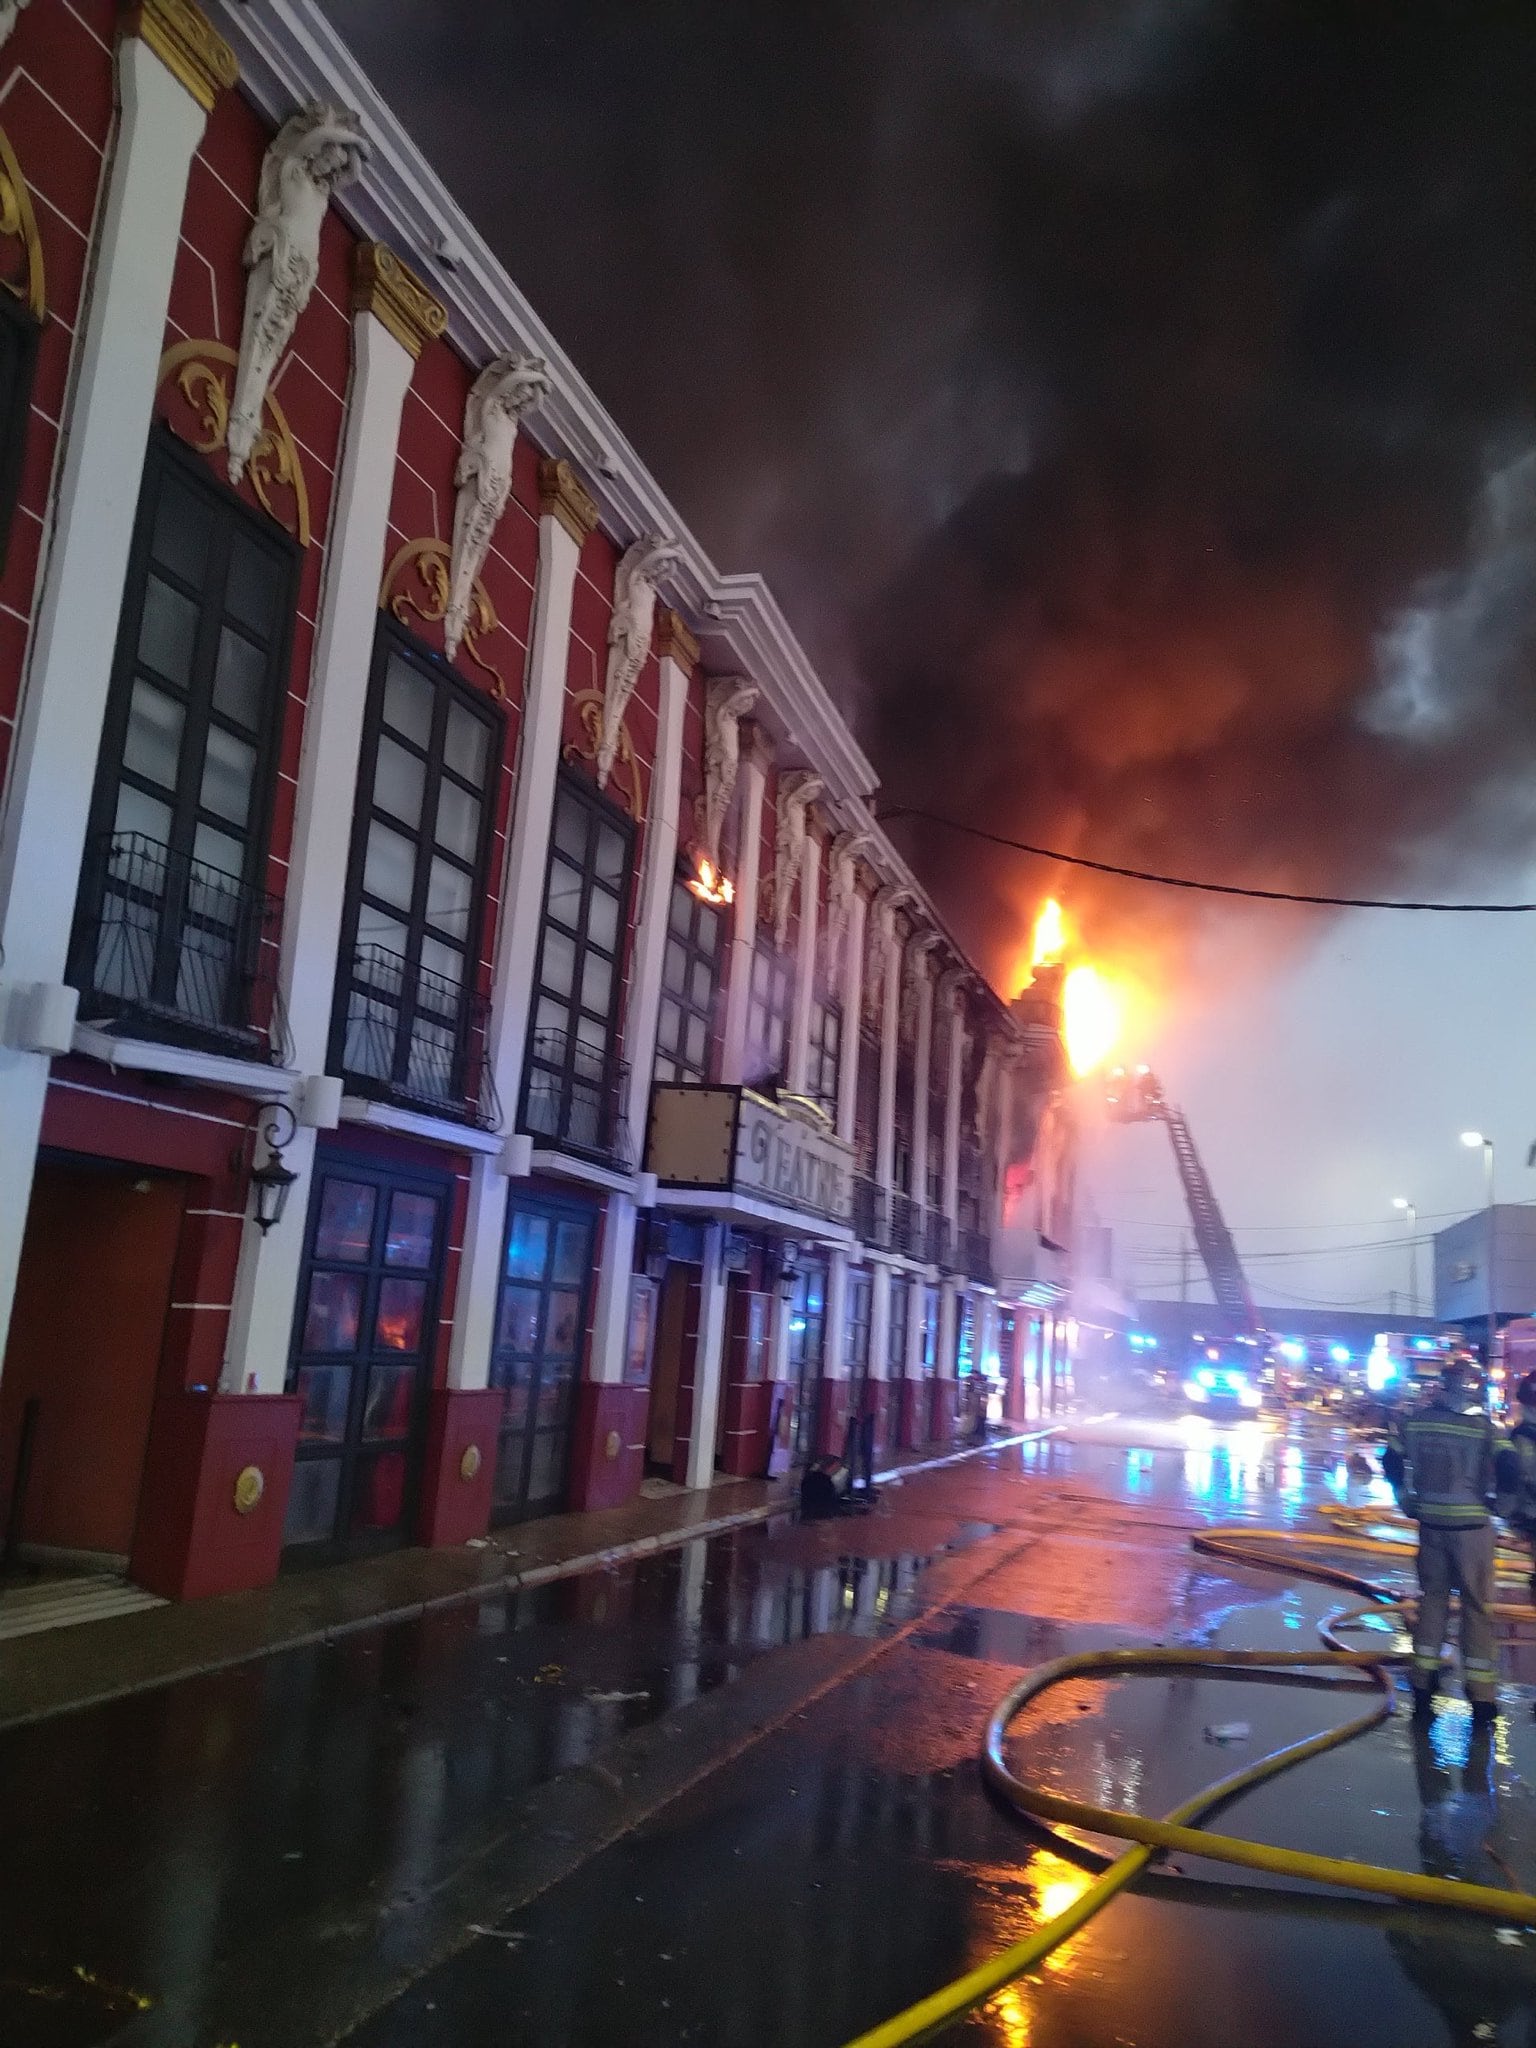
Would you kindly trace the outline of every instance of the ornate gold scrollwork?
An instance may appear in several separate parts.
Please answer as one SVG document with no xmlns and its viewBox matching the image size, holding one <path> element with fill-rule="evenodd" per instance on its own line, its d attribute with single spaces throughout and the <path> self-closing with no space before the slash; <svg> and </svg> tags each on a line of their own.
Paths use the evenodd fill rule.
<svg viewBox="0 0 1536 2048">
<path fill-rule="evenodd" d="M 225 373 L 238 366 L 237 352 L 222 343 L 209 340 L 188 340 L 173 345 L 161 358 L 157 380 L 157 391 L 172 383 L 196 418 L 204 439 L 182 436 L 198 452 L 210 457 L 225 446 L 231 400 Z M 262 507 L 307 548 L 312 536 L 307 488 L 296 442 L 278 400 L 269 393 L 263 404 L 264 425 L 247 466 L 251 484 Z M 280 510 L 284 494 L 291 499 L 291 517 Z"/>
<path fill-rule="evenodd" d="M 626 807 L 637 822 L 643 822 L 645 814 L 644 779 L 626 721 L 621 719 L 618 735 L 617 755 L 610 783 L 621 795 Z M 591 690 L 578 694 L 573 702 L 586 739 L 585 746 L 570 742 L 563 751 L 565 760 L 595 762 L 602 732 L 604 701 L 603 691 Z"/>
<path fill-rule="evenodd" d="M 451 590 L 449 545 L 430 535 L 404 544 L 390 561 L 381 584 L 379 603 L 407 626 L 412 614 L 425 623 L 439 623 L 446 615 Z M 491 679 L 491 695 L 499 701 L 506 700 L 505 677 L 478 651 L 481 637 L 496 630 L 500 623 L 493 604 L 481 580 L 476 578 L 472 587 L 472 616 L 463 636 L 460 651 Z"/>
<path fill-rule="evenodd" d="M 15 276 L 0 275 L 0 284 L 26 306 L 39 321 L 47 313 L 44 256 L 29 189 L 12 145 L 4 129 L 0 127 L 0 239 L 19 242 L 21 260 Z"/>
</svg>

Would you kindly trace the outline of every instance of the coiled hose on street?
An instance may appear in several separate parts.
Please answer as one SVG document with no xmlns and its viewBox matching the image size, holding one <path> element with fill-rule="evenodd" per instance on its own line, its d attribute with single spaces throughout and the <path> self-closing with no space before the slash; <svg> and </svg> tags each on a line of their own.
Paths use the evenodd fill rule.
<svg viewBox="0 0 1536 2048">
<path fill-rule="evenodd" d="M 1191 1648 L 1150 1648 L 1092 1652 L 1060 1658 L 1034 1669 L 1007 1691 L 989 1718 L 981 1758 L 983 1774 L 996 1795 L 1049 1832 L 1062 1825 L 1131 1843 L 1079 1897 L 1020 1941 L 847 2044 L 847 2048 L 895 2048 L 929 2039 L 1013 1981 L 1037 1968 L 1051 1952 L 1105 1907 L 1159 1853 L 1175 1850 L 1276 1875 L 1492 1918 L 1507 1926 L 1536 1926 L 1536 1895 L 1276 1847 L 1210 1831 L 1195 1824 L 1241 1793 L 1376 1726 L 1393 1713 L 1395 1689 L 1390 1670 L 1409 1661 L 1404 1650 L 1344 1648 L 1339 1632 L 1365 1617 L 1401 1612 L 1407 1603 L 1374 1582 L 1300 1552 L 1333 1549 L 1411 1560 L 1410 1525 L 1377 1510 L 1334 1510 L 1335 1530 L 1291 1532 L 1240 1525 L 1214 1528 L 1191 1538 L 1195 1550 L 1231 1563 L 1289 1573 L 1357 1594 L 1367 1605 L 1319 1625 L 1324 1646 L 1314 1651 L 1249 1651 Z M 1033 1787 L 1015 1774 L 1004 1754 L 1009 1729 L 1033 1699 L 1065 1681 L 1177 1672 L 1295 1682 L 1305 1674 L 1345 1673 L 1374 1692 L 1369 1706 L 1337 1727 L 1278 1749 L 1206 1787 L 1159 1820 Z M 1491 1611 L 1502 1620 L 1533 1619 L 1529 1604 L 1500 1603 Z M 1500 1553 L 1502 1571 L 1529 1567 L 1512 1553 Z"/>
</svg>

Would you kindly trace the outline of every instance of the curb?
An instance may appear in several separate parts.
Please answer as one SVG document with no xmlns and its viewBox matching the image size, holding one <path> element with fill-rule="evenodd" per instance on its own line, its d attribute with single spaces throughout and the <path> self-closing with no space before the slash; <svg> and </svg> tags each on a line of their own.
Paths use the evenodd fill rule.
<svg viewBox="0 0 1536 2048">
<path fill-rule="evenodd" d="M 383 1629 L 502 1593 L 531 1589 L 629 1560 L 658 1553 L 794 1512 L 797 1504 L 792 1490 L 779 1499 L 523 1570 L 512 1570 L 464 1587 L 304 1631 L 255 1647 L 244 1647 L 225 1656 L 213 1656 L 152 1676 L 101 1688 L 79 1696 L 0 1719 L 0 1733 L 191 1679 L 215 1674 L 290 1651 L 322 1646 L 370 1629 Z M 879 1487 L 911 1474 L 950 1465 L 1057 1433 L 1058 1424 L 997 1439 L 874 1475 Z"/>
</svg>

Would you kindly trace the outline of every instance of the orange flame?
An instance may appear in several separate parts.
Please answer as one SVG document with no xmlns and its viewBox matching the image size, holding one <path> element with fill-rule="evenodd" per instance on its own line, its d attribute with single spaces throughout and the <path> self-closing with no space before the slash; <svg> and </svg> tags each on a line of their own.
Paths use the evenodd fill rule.
<svg viewBox="0 0 1536 2048">
<path fill-rule="evenodd" d="M 1066 936 L 1065 923 L 1061 904 L 1053 898 L 1045 900 L 1035 920 L 1029 966 L 1031 970 L 1060 963 L 1066 950 Z"/>
<path fill-rule="evenodd" d="M 1120 991 L 1097 968 L 1086 963 L 1073 967 L 1065 977 L 1062 992 L 1062 1032 L 1072 1073 L 1080 1079 L 1103 1065 L 1118 1043 L 1123 1025 L 1123 1001 Z"/>
<path fill-rule="evenodd" d="M 706 902 L 718 905 L 730 905 L 734 900 L 734 886 L 730 879 L 718 871 L 707 857 L 699 857 L 697 876 L 688 878 L 686 885 L 692 892 Z"/>
</svg>

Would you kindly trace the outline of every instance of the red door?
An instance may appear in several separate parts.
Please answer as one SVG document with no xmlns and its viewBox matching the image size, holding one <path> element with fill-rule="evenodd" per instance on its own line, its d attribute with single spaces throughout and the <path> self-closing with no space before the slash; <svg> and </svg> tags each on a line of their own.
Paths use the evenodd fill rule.
<svg viewBox="0 0 1536 2048">
<path fill-rule="evenodd" d="M 0 1494 L 8 1504 L 15 1475 L 23 1415 L 29 1398 L 39 1403 L 21 1529 L 24 1540 L 50 1546 L 126 1557 L 131 1546 L 186 1188 L 184 1180 L 43 1159 L 36 1172 L 0 1389 Z"/>
</svg>

